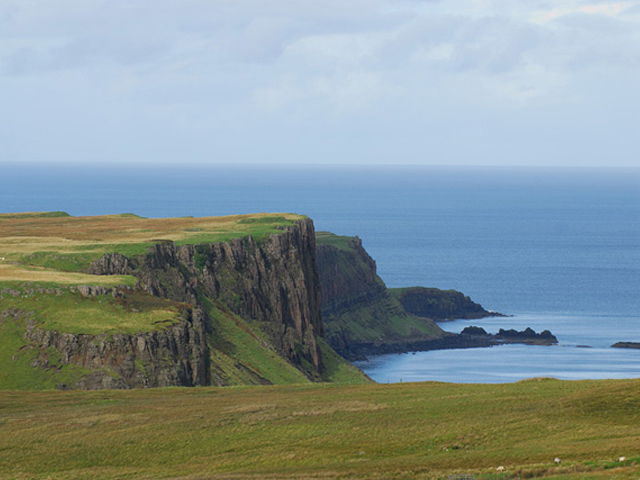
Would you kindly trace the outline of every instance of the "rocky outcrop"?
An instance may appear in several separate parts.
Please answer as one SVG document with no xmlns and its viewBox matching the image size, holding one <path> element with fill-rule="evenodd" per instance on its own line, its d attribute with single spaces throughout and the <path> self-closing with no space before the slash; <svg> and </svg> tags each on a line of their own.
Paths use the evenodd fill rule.
<svg viewBox="0 0 640 480">
<path fill-rule="evenodd" d="M 479 319 L 494 316 L 505 316 L 499 313 L 487 311 L 479 304 L 474 302 L 467 296 L 460 292 L 453 290 L 441 290 L 436 288 L 414 287 L 404 288 L 390 289 L 391 293 L 398 299 L 406 311 L 415 315 L 432 319 L 436 321 L 443 321 L 457 319 Z"/>
<path fill-rule="evenodd" d="M 619 348 L 636 349 L 640 349 L 640 343 L 638 342 L 617 342 L 610 347 L 615 348 Z"/>
<path fill-rule="evenodd" d="M 346 309 L 353 309 L 387 295 L 387 290 L 385 284 L 377 275 L 376 263 L 363 247 L 361 239 L 357 237 L 345 238 L 346 245 L 343 249 L 334 245 L 318 243 L 316 251 L 320 284 L 320 303 L 324 317 L 329 317 Z"/>
<path fill-rule="evenodd" d="M 273 234 L 258 242 L 251 237 L 235 239 L 226 242 L 196 245 L 177 245 L 169 241 L 164 241 L 149 248 L 145 255 L 131 259 L 119 254 L 106 255 L 91 265 L 88 272 L 102 275 L 127 274 L 137 276 L 137 287 L 152 295 L 198 306 L 201 296 L 218 301 L 240 317 L 264 324 L 276 349 L 297 366 L 306 367 L 310 376 L 321 370 L 321 356 L 315 335 L 323 335 L 323 325 L 320 310 L 319 283 L 315 260 L 315 234 L 312 221 L 304 218 L 295 225 L 283 228 L 281 233 Z"/>
<path fill-rule="evenodd" d="M 524 331 L 519 331 L 512 329 L 506 330 L 501 328 L 495 336 L 504 343 L 515 343 L 538 344 L 557 344 L 558 342 L 557 338 L 548 330 L 544 330 L 540 333 L 535 332 L 532 328 L 528 327 Z"/>
<path fill-rule="evenodd" d="M 475 326 L 469 326 L 464 328 L 460 335 L 467 337 L 472 337 L 476 339 L 483 338 L 493 344 L 510 344 L 517 343 L 535 345 L 550 345 L 559 343 L 557 339 L 549 330 L 544 330 L 539 333 L 535 332 L 532 328 L 528 327 L 524 330 L 520 331 L 513 329 L 506 330 L 501 328 L 496 334 L 487 333 L 483 328 Z"/>
<path fill-rule="evenodd" d="M 106 334 L 92 335 L 63 333 L 52 330 L 44 330 L 33 320 L 28 320 L 25 337 L 37 352 L 31 366 L 46 369 L 55 368 L 59 369 L 66 365 L 74 365 L 87 371 L 74 385 L 59 384 L 59 388 L 97 389 L 102 388 L 131 388 L 177 386 L 195 386 L 208 384 L 209 374 L 209 358 L 207 353 L 206 336 L 207 326 L 203 311 L 197 308 L 185 307 L 176 323 L 157 331 L 132 334 Z"/>
</svg>

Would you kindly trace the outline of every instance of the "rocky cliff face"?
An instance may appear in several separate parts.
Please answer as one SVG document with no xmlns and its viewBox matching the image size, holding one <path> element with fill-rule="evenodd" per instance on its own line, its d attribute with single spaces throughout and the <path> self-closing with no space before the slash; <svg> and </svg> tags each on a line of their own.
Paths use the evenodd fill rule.
<svg viewBox="0 0 640 480">
<path fill-rule="evenodd" d="M 26 337 L 38 353 L 31 366 L 46 369 L 73 365 L 91 372 L 73 385 L 59 384 L 59 388 L 78 388 L 87 389 L 110 388 L 128 388 L 207 385 L 209 375 L 209 363 L 205 336 L 207 328 L 203 311 L 197 308 L 184 308 L 178 322 L 160 331 L 131 334 L 120 334 L 80 335 L 40 329 L 33 320 L 28 321 Z"/>
<path fill-rule="evenodd" d="M 90 266 L 90 273 L 103 275 L 128 274 L 138 277 L 138 287 L 152 295 L 197 305 L 202 296 L 221 302 L 234 313 L 245 319 L 264 323 L 273 344 L 279 352 L 296 365 L 307 366 L 308 374 L 312 375 L 321 369 L 321 356 L 315 335 L 324 335 L 320 310 L 319 283 L 315 262 L 315 234 L 312 221 L 306 218 L 293 226 L 286 227 L 280 234 L 267 236 L 260 244 L 250 237 L 219 243 L 196 245 L 176 245 L 172 242 L 162 242 L 152 247 L 141 257 L 130 259 L 118 254 L 106 255 Z"/>
<path fill-rule="evenodd" d="M 317 259 L 320 282 L 320 301 L 322 313 L 326 319 L 345 310 L 357 308 L 368 304 L 386 295 L 386 287 L 384 283 L 378 276 L 375 262 L 363 247 L 361 239 L 356 237 L 346 239 L 346 248 L 340 248 L 333 245 L 318 243 L 317 248 Z"/>
<path fill-rule="evenodd" d="M 393 296 L 398 299 L 406 311 L 415 315 L 429 318 L 439 321 L 458 319 L 479 319 L 492 316 L 503 316 L 496 312 L 490 312 L 486 310 L 479 304 L 474 302 L 467 296 L 460 292 L 453 290 L 442 290 L 434 288 L 416 287 L 405 288 L 389 289 Z"/>
</svg>

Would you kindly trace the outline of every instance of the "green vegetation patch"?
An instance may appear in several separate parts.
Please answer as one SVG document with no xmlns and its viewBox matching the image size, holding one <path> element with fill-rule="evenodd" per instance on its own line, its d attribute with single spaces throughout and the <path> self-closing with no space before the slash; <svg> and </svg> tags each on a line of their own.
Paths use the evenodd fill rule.
<svg viewBox="0 0 640 480">
<path fill-rule="evenodd" d="M 330 384 L 306 384 L 283 386 L 219 388 L 178 388 L 120 391 L 0 393 L 0 471 L 4 480 L 30 479 L 119 479 L 178 478 L 189 480 L 205 478 L 370 479 L 444 479 L 455 473 L 473 474 L 477 478 L 495 478 L 497 466 L 505 466 L 504 478 L 606 479 L 639 477 L 640 411 L 615 415 L 628 399 L 640 397 L 640 380 L 615 380 L 567 382 L 548 380 L 491 385 L 463 385 L 436 383 L 349 386 Z M 582 406 L 602 397 L 611 398 L 614 413 L 583 410 Z M 626 463 L 614 462 L 620 456 L 626 456 Z M 554 457 L 562 458 L 561 465 L 554 465 Z"/>
<path fill-rule="evenodd" d="M 242 219 L 237 222 L 238 227 L 232 229 L 219 231 L 196 231 L 182 239 L 176 240 L 176 245 L 193 245 L 214 243 L 227 242 L 235 239 L 244 238 L 251 236 L 257 243 L 261 243 L 270 235 L 282 232 L 285 227 L 294 225 L 297 221 L 276 216 L 274 217 L 263 217 Z"/>
<path fill-rule="evenodd" d="M 257 323 L 250 323 L 235 315 L 219 303 L 215 303 L 206 298 L 201 299 L 212 321 L 214 330 L 208 339 L 212 357 L 212 367 L 218 380 L 228 385 L 309 383 L 309 379 L 299 370 L 277 353 L 266 334 L 262 331 Z"/>
<path fill-rule="evenodd" d="M 267 225 L 275 225 L 273 224 L 282 225 L 291 225 L 295 223 L 293 221 L 282 216 L 265 216 L 263 217 L 243 218 L 237 222 L 240 224 L 250 224 L 254 225 L 258 224 Z"/>
<path fill-rule="evenodd" d="M 367 375 L 340 356 L 333 350 L 323 338 L 317 337 L 316 339 L 318 343 L 322 357 L 322 361 L 324 369 L 321 373 L 322 381 L 340 384 L 362 385 L 363 384 L 375 383 Z"/>
<path fill-rule="evenodd" d="M 18 261 L 26 266 L 40 266 L 57 270 L 64 272 L 85 272 L 91 264 L 105 255 L 111 253 L 117 253 L 129 258 L 133 258 L 144 254 L 148 248 L 159 242 L 149 242 L 118 244 L 104 244 L 86 245 L 74 247 L 72 252 L 62 253 L 55 251 L 44 251 L 21 255 Z"/>
<path fill-rule="evenodd" d="M 376 342 L 384 340 L 386 342 L 415 340 L 419 336 L 431 336 L 436 337 L 442 335 L 442 330 L 430 320 L 406 313 L 395 299 L 383 292 L 378 298 L 373 299 L 364 305 L 355 305 L 336 314 L 326 314 L 324 319 L 329 338 L 333 336 L 337 338 L 348 336 L 351 342 Z"/>
<path fill-rule="evenodd" d="M 13 213 L 6 213 L 0 214 L 0 218 L 5 219 L 14 219 L 37 218 L 53 218 L 70 217 L 69 213 L 62 211 L 53 211 L 51 212 L 35 212 Z"/>
<path fill-rule="evenodd" d="M 333 246 L 341 250 L 353 252 L 354 250 L 354 237 L 344 236 L 340 236 L 330 232 L 322 231 L 318 231 L 316 234 L 316 240 L 317 244 L 322 245 L 328 245 Z"/>
<path fill-rule="evenodd" d="M 223 242 L 250 236 L 259 242 L 289 226 L 294 225 L 305 217 L 292 214 L 262 214 L 221 217 L 148 219 L 130 213 L 118 215 L 90 217 L 72 217 L 63 212 L 21 213 L 0 215 L 0 263 L 18 262 L 17 268 L 28 266 L 41 266 L 64 272 L 85 272 L 90 264 L 105 254 L 116 253 L 131 258 L 144 255 L 152 245 L 163 243 L 182 245 L 193 245 Z"/>
<path fill-rule="evenodd" d="M 180 304 L 141 293 L 129 292 L 123 297 L 114 297 L 110 295 L 101 295 L 86 297 L 78 292 L 68 288 L 58 288 L 47 294 L 46 286 L 35 284 L 27 285 L 21 284 L 16 286 L 19 290 L 11 291 L 5 290 L 0 293 L 0 303 L 2 310 L 17 309 L 27 312 L 33 312 L 33 318 L 41 328 L 76 334 L 131 333 L 159 330 L 169 324 L 179 322 L 181 308 Z"/>
<path fill-rule="evenodd" d="M 22 315 L 10 316 L 4 310 L 0 314 L 0 370 L 0 390 L 47 390 L 55 388 L 59 384 L 72 384 L 88 372 L 77 365 L 56 366 L 55 352 L 52 352 L 51 359 L 54 368 L 45 369 L 35 368 L 31 365 L 38 353 L 37 349 L 31 347 L 25 339 L 26 327 L 26 320 Z M 1 416 L 2 406 L 0 401 L 0 418 Z M 0 300 L 4 307 L 5 302 Z"/>
</svg>

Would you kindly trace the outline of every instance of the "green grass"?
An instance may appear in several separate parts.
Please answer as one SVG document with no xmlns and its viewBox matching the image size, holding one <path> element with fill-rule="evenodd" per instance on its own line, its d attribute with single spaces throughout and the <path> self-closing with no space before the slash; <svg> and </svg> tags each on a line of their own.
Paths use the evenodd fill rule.
<svg viewBox="0 0 640 480">
<path fill-rule="evenodd" d="M 278 354 L 270 344 L 267 336 L 262 332 L 257 324 L 251 324 L 230 312 L 226 308 L 203 297 L 201 301 L 212 321 L 214 330 L 208 339 L 212 357 L 212 365 L 214 381 L 218 379 L 228 385 L 265 384 L 280 384 L 303 383 L 309 382 L 308 378 L 300 371 Z"/>
<path fill-rule="evenodd" d="M 73 365 L 62 365 L 59 351 L 51 347 L 47 352 L 49 367 L 45 368 L 31 366 L 42 348 L 31 344 L 25 336 L 28 321 L 34 322 L 38 328 L 66 333 L 96 335 L 100 334 L 135 333 L 160 330 L 180 320 L 184 306 L 180 304 L 141 293 L 129 291 L 124 298 L 105 295 L 85 297 L 69 288 L 61 288 L 57 285 L 31 284 L 0 284 L 0 390 L 43 390 L 55 388 L 59 384 L 74 385 L 80 378 L 92 372 Z"/>
<path fill-rule="evenodd" d="M 66 253 L 62 253 L 55 251 L 42 251 L 21 255 L 17 260 L 26 265 L 40 266 L 64 272 L 83 272 L 87 270 L 92 263 L 109 253 L 117 253 L 130 258 L 134 258 L 142 255 L 152 246 L 159 242 L 143 242 L 139 243 L 105 244 L 75 247 L 76 252 Z"/>
<path fill-rule="evenodd" d="M 3 480 L 34 479 L 170 479 L 254 478 L 319 479 L 335 478 L 366 479 L 445 479 L 450 473 L 470 473 L 492 479 L 499 464 L 508 470 L 501 478 L 607 479 L 640 477 L 640 380 L 618 380 L 569 382 L 546 380 L 500 385 L 464 385 L 432 383 L 350 386 L 315 384 L 282 386 L 82 392 L 0 392 L 0 476 Z M 625 466 L 614 462 L 621 454 L 630 459 Z M 553 457 L 560 457 L 564 462 L 556 467 Z"/>
<path fill-rule="evenodd" d="M 77 246 L 74 252 L 66 253 L 61 253 L 57 251 L 40 251 L 22 255 L 16 258 L 17 261 L 26 265 L 40 266 L 66 272 L 85 272 L 91 264 L 106 254 L 117 253 L 132 259 L 145 254 L 149 248 L 156 244 L 168 241 L 177 245 L 194 245 L 227 242 L 240 238 L 252 237 L 256 242 L 260 243 L 266 239 L 269 235 L 280 232 L 284 226 L 293 225 L 294 221 L 278 217 L 274 219 L 268 217 L 264 219 L 248 219 L 237 223 L 251 226 L 243 231 L 231 229 L 226 231 L 204 232 L 190 235 L 186 238 L 174 241 L 159 239 L 152 241 L 136 243 L 101 244 Z"/>
<path fill-rule="evenodd" d="M 294 225 L 297 221 L 278 216 L 269 217 L 247 218 L 238 221 L 238 225 L 242 225 L 242 229 L 231 229 L 226 231 L 208 232 L 203 232 L 197 235 L 191 235 L 187 238 L 182 239 L 175 241 L 176 245 L 193 245 L 224 242 L 239 238 L 245 238 L 251 236 L 258 243 L 264 241 L 269 235 L 282 232 L 285 227 Z"/>
<path fill-rule="evenodd" d="M 381 296 L 381 298 L 374 300 L 363 306 L 356 306 L 352 309 L 343 311 L 340 315 L 327 317 L 325 321 L 331 331 L 340 332 L 348 331 L 352 341 L 359 342 L 376 342 L 383 338 L 387 341 L 398 341 L 415 339 L 417 335 L 437 336 L 441 334 L 441 330 L 429 320 L 408 314 L 398 305 L 396 300 L 387 296 Z"/>
<path fill-rule="evenodd" d="M 59 289 L 59 294 L 45 294 L 38 291 L 43 285 L 18 286 L 21 295 L 14 296 L 9 293 L 0 293 L 0 312 L 10 309 L 16 309 L 34 313 L 33 318 L 42 329 L 78 334 L 123 333 L 134 333 L 158 330 L 167 325 L 167 321 L 174 323 L 178 321 L 180 307 L 175 302 L 132 292 L 127 294 L 126 299 L 114 298 L 109 295 L 101 295 L 94 297 L 86 297 L 69 289 Z"/>
<path fill-rule="evenodd" d="M 32 367 L 31 363 L 36 357 L 37 353 L 35 349 L 27 348 L 24 336 L 26 329 L 24 322 L 5 317 L 0 319 L 0 363 L 0 389 L 5 390 L 46 390 L 55 388 L 58 383 L 73 384 L 72 379 L 82 376 L 86 371 L 74 365 L 70 365 L 45 370 Z M 0 409 L 0 418 L 3 416 Z"/>
<path fill-rule="evenodd" d="M 432 320 L 409 314 L 404 310 L 398 300 L 390 295 L 386 289 L 374 298 L 370 298 L 365 304 L 356 304 L 343 308 L 337 313 L 328 313 L 323 316 L 327 337 L 330 343 L 347 335 L 351 343 L 373 343 L 380 342 L 383 338 L 386 343 L 410 341 L 422 336 L 438 337 L 442 334 L 441 330 Z"/>
<path fill-rule="evenodd" d="M 214 330 L 209 339 L 212 361 L 212 378 L 220 380 L 229 385 L 271 384 L 276 385 L 308 383 L 309 379 L 297 368 L 276 352 L 264 330 L 268 330 L 268 325 L 262 325 L 257 322 L 249 322 L 234 314 L 224 307 L 205 298 L 201 300 L 212 320 Z M 321 375 L 321 381 L 348 384 L 363 384 L 372 382 L 361 371 L 335 353 L 322 338 L 317 338 L 325 368 Z"/>
<path fill-rule="evenodd" d="M 333 233 L 324 231 L 316 231 L 316 240 L 317 244 L 333 246 L 341 250 L 353 252 L 354 251 L 353 242 L 354 237 L 344 236 L 337 235 Z"/>
<path fill-rule="evenodd" d="M 346 384 L 357 385 L 373 383 L 362 371 L 352 365 L 351 363 L 347 362 L 332 349 L 323 338 L 317 337 L 325 369 L 322 373 L 322 381 L 340 384 Z"/>
<path fill-rule="evenodd" d="M 329 232 L 316 232 L 316 244 L 335 247 L 335 262 L 340 279 L 347 279 L 347 289 L 351 288 L 352 298 L 344 301 L 340 308 L 322 312 L 329 343 L 337 347 L 345 340 L 349 343 L 375 343 L 383 341 L 389 343 L 415 340 L 419 337 L 441 335 L 442 331 L 432 320 L 407 313 L 397 298 L 391 295 L 381 278 L 375 275 L 375 269 L 369 256 L 360 246 L 356 237 L 339 236 Z"/>
<path fill-rule="evenodd" d="M 8 213 L 0 214 L 0 218 L 7 219 L 18 219 L 41 218 L 58 218 L 71 217 L 67 212 L 59 211 L 53 211 L 51 212 L 36 212 L 14 213 Z"/>
</svg>

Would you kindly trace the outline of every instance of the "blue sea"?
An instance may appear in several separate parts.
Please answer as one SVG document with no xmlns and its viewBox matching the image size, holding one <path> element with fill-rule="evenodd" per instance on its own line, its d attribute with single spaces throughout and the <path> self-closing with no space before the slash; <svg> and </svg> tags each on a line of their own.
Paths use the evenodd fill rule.
<svg viewBox="0 0 640 480">
<path fill-rule="evenodd" d="M 312 217 L 317 229 L 358 236 L 378 264 L 378 273 L 390 287 L 418 285 L 460 290 L 487 308 L 513 316 L 470 321 L 456 321 L 440 324 L 445 330 L 458 331 L 472 323 L 493 332 L 501 328 L 551 330 L 561 343 L 550 347 L 513 345 L 479 349 L 435 351 L 375 357 L 358 365 L 379 382 L 438 380 L 452 382 L 510 382 L 540 376 L 568 379 L 640 377 L 640 350 L 611 349 L 610 345 L 618 341 L 640 341 L 640 169 L 561 169 L 470 167 L 241 166 L 128 166 L 117 164 L 97 167 L 47 166 L 5 164 L 0 175 L 0 212 L 64 210 L 75 216 L 132 212 L 146 217 L 205 216 L 260 212 L 296 212 Z"/>
</svg>

